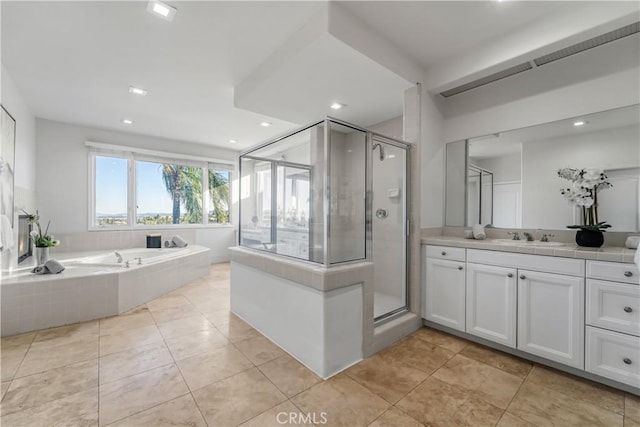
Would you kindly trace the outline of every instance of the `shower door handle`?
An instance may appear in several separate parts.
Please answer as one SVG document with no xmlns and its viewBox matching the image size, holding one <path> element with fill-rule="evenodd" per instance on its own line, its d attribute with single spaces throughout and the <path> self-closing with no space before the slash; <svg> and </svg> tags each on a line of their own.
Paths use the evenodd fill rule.
<svg viewBox="0 0 640 427">
<path fill-rule="evenodd" d="M 375 214 L 378 219 L 384 219 L 388 217 L 388 211 L 385 209 L 377 209 Z"/>
</svg>

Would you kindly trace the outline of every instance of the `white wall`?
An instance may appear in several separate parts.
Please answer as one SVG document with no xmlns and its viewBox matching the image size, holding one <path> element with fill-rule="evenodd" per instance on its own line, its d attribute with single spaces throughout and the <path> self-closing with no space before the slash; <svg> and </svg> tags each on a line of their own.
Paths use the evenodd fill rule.
<svg viewBox="0 0 640 427">
<path fill-rule="evenodd" d="M 566 167 L 578 168 L 593 167 L 606 169 L 635 168 L 640 166 L 640 131 L 638 125 L 543 140 L 523 143 L 522 192 L 523 196 L 523 218 L 522 227 L 527 228 L 557 229 L 575 223 L 574 208 L 558 193 L 561 188 L 570 186 L 570 182 L 557 177 L 557 170 Z M 632 199 L 631 195 L 622 195 L 616 198 L 618 206 L 600 206 L 599 211 L 600 221 L 613 221 L 605 215 L 607 209 L 628 212 L 633 218 L 637 213 L 637 199 Z M 615 187 L 606 191 L 609 197 L 617 191 Z M 614 227 L 613 231 L 635 231 L 627 229 L 622 230 Z"/>
<path fill-rule="evenodd" d="M 421 228 L 434 227 L 442 227 L 444 223 L 444 197 L 445 153 L 444 123 L 442 115 L 435 103 L 434 97 L 422 88 L 421 103 L 421 122 L 420 160 L 421 182 L 420 191 L 421 195 L 420 222 Z"/>
<path fill-rule="evenodd" d="M 1 71 L 1 81 L 0 102 L 16 121 L 15 151 L 14 202 L 14 242 L 17 242 L 17 218 L 23 208 L 28 211 L 35 211 L 36 191 L 36 125 L 34 116 L 6 68 L 2 64 Z M 17 259 L 17 253 L 14 249 L 10 251 L 2 251 L 2 268 L 15 266 Z"/>
<path fill-rule="evenodd" d="M 502 156 L 479 159 L 469 158 L 470 163 L 474 164 L 493 173 L 493 179 L 494 183 L 520 181 L 521 179 L 521 153 L 514 153 Z"/>
<path fill-rule="evenodd" d="M 236 160 L 237 152 L 185 142 L 69 124 L 41 119 L 37 119 L 37 145 L 36 164 L 38 172 L 37 188 L 38 196 L 38 208 L 44 220 L 51 220 L 51 230 L 56 237 L 76 242 L 87 239 L 97 245 L 96 249 L 103 249 L 106 244 L 113 244 L 114 238 L 107 235 L 122 232 L 104 231 L 88 232 L 88 170 L 88 152 L 84 142 L 90 141 L 200 156 L 225 160 Z M 185 233 L 194 236 L 192 243 L 205 245 L 212 248 L 212 260 L 218 262 L 228 259 L 226 248 L 235 244 L 235 227 L 229 226 L 213 227 L 194 227 L 195 234 Z M 136 239 L 119 239 L 120 247 L 144 245 L 144 232 L 139 232 Z M 165 235 L 179 234 L 181 229 L 168 229 L 157 228 Z M 63 241 L 60 249 L 74 250 L 74 245 L 68 245 Z"/>
</svg>

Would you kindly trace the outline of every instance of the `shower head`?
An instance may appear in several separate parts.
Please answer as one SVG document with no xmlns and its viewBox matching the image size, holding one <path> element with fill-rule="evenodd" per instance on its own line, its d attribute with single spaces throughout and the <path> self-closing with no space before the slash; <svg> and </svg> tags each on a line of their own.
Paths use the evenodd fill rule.
<svg viewBox="0 0 640 427">
<path fill-rule="evenodd" d="M 385 157 L 384 152 L 384 150 L 381 144 L 376 142 L 376 143 L 373 144 L 372 150 L 375 151 L 376 147 L 380 149 L 379 154 L 380 161 L 384 161 Z"/>
</svg>

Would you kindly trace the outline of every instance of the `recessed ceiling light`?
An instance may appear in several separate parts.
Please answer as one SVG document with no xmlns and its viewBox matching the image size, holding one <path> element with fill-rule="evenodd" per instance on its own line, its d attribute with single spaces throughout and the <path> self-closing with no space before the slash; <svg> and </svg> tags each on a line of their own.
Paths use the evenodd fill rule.
<svg viewBox="0 0 640 427">
<path fill-rule="evenodd" d="M 272 123 L 264 121 L 260 123 L 261 126 L 265 127 L 269 127 L 273 124 Z"/>
<path fill-rule="evenodd" d="M 331 109 L 338 110 L 346 106 L 347 105 L 339 103 L 336 102 L 330 105 L 330 107 Z"/>
<path fill-rule="evenodd" d="M 177 11 L 177 9 L 163 2 L 156 0 L 150 0 L 147 6 L 147 11 L 162 19 L 169 21 L 172 21 Z"/>
<path fill-rule="evenodd" d="M 586 121 L 577 121 L 572 124 L 577 127 L 579 126 L 582 126 L 586 124 Z"/>
<path fill-rule="evenodd" d="M 133 124 L 133 121 L 129 119 L 124 119 L 123 118 L 122 123 L 129 125 Z"/>
<path fill-rule="evenodd" d="M 233 139 L 230 139 L 228 142 L 232 144 L 235 144 L 237 141 Z"/>
<path fill-rule="evenodd" d="M 143 89 L 132 86 L 130 86 L 129 89 L 129 93 L 136 94 L 136 95 L 145 96 L 147 95 L 147 91 Z"/>
</svg>

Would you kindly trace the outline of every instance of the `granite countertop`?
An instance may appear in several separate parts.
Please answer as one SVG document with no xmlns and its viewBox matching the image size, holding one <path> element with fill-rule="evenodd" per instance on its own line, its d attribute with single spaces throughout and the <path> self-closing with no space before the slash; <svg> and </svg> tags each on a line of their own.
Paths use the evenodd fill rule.
<svg viewBox="0 0 640 427">
<path fill-rule="evenodd" d="M 449 236 L 432 236 L 422 238 L 420 242 L 424 245 L 435 245 L 499 251 L 562 257 L 616 262 L 633 263 L 633 259 L 635 254 L 635 249 L 629 249 L 624 247 L 612 246 L 597 248 L 592 248 L 580 247 L 573 243 L 564 243 L 560 246 L 544 247 L 546 246 L 535 246 L 525 241 L 512 244 L 497 243 L 494 239 L 478 240 Z"/>
</svg>

